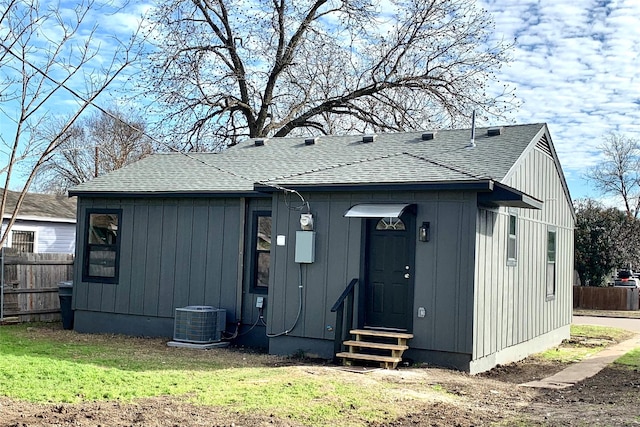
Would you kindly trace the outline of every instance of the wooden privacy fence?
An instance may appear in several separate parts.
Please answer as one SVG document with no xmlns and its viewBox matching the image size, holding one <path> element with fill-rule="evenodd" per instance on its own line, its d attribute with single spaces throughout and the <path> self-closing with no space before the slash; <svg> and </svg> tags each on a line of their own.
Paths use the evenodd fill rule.
<svg viewBox="0 0 640 427">
<path fill-rule="evenodd" d="M 573 308 L 605 310 L 639 310 L 639 288 L 607 287 L 573 286 Z"/>
<path fill-rule="evenodd" d="M 72 280 L 74 256 L 70 254 L 36 254 L 30 253 L 12 254 L 3 250 L 0 254 L 1 277 L 2 303 L 0 317 L 0 321 L 16 321 L 20 322 L 39 321 L 54 321 L 60 319 L 60 308 L 58 292 L 58 282 Z"/>
</svg>

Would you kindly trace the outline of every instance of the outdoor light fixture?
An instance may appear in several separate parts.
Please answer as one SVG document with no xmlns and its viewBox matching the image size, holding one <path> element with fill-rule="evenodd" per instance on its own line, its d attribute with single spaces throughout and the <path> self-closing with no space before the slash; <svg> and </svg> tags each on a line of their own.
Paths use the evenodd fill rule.
<svg viewBox="0 0 640 427">
<path fill-rule="evenodd" d="M 424 242 L 428 242 L 430 239 L 430 222 L 423 222 L 419 229 L 419 241 Z"/>
</svg>

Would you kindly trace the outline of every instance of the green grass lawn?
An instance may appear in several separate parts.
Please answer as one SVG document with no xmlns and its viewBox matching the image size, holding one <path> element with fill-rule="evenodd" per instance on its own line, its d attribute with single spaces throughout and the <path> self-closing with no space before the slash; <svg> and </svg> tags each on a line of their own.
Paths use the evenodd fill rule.
<svg viewBox="0 0 640 427">
<path fill-rule="evenodd" d="M 552 361 L 567 363 L 577 362 L 593 355 L 601 351 L 612 343 L 617 343 L 630 338 L 634 335 L 632 332 L 622 329 L 599 326 L 583 325 L 571 325 L 571 339 L 559 346 L 537 354 L 531 357 Z"/>
<path fill-rule="evenodd" d="M 640 370 L 640 348 L 637 348 L 627 353 L 615 361 L 615 364 L 618 365 L 628 367 L 629 369 Z"/>
<path fill-rule="evenodd" d="M 213 405 L 246 412 L 261 410 L 283 418 L 291 418 L 310 425 L 329 425 L 342 422 L 346 412 L 364 421 L 382 421 L 394 418 L 398 415 L 385 397 L 385 384 L 379 383 L 374 387 L 363 388 L 359 381 L 345 381 L 336 376 L 307 373 L 304 369 L 290 366 L 278 366 L 278 357 L 228 350 L 201 351 L 166 347 L 164 341 L 98 335 L 85 336 L 68 331 L 57 331 L 46 325 L 33 326 L 19 325 L 0 327 L 0 395 L 33 402 L 72 403 L 87 401 L 111 400 L 130 401 L 134 399 L 159 396 L 177 396 L 198 404 Z M 290 361 L 281 359 L 284 365 L 290 365 Z"/>
<path fill-rule="evenodd" d="M 85 335 L 63 330 L 53 324 L 0 326 L 0 396 L 34 402 L 67 403 L 114 400 L 129 402 L 135 399 L 162 396 L 170 396 L 194 403 L 246 413 L 261 411 L 284 419 L 288 418 L 307 425 L 348 425 L 354 420 L 361 422 L 382 422 L 395 419 L 408 409 L 397 401 L 405 394 L 391 381 L 374 381 L 363 375 L 342 373 L 331 369 L 305 369 L 305 363 L 293 363 L 290 359 L 231 349 L 200 351 L 170 347 L 162 339 L 146 339 L 106 335 Z M 536 356 L 565 362 L 579 360 L 605 347 L 592 347 L 570 343 Z M 572 326 L 572 335 L 621 341 L 630 335 L 626 332 L 614 329 Z M 426 383 L 419 385 L 420 393 L 429 395 L 436 399 L 457 399 L 443 388 Z M 640 348 L 617 361 L 625 366 L 640 367 Z"/>
</svg>

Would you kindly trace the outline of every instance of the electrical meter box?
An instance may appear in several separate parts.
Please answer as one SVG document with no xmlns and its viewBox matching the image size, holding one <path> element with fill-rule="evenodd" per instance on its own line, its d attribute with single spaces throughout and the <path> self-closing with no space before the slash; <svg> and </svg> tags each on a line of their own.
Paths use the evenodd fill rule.
<svg viewBox="0 0 640 427">
<path fill-rule="evenodd" d="M 296 231 L 295 254 L 295 263 L 313 263 L 315 260 L 315 237 L 316 233 L 312 231 Z"/>
</svg>

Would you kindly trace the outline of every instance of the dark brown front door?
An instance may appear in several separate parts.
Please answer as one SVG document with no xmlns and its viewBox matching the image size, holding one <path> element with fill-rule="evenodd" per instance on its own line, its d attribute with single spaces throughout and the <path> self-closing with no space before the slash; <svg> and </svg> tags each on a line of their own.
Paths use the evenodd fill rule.
<svg viewBox="0 0 640 427">
<path fill-rule="evenodd" d="M 366 220 L 366 228 L 367 236 L 366 243 L 365 276 L 365 326 L 370 327 L 409 330 L 411 326 L 413 283 L 415 232 L 415 216 L 411 213 L 406 213 L 400 218 L 370 218 Z"/>
</svg>

